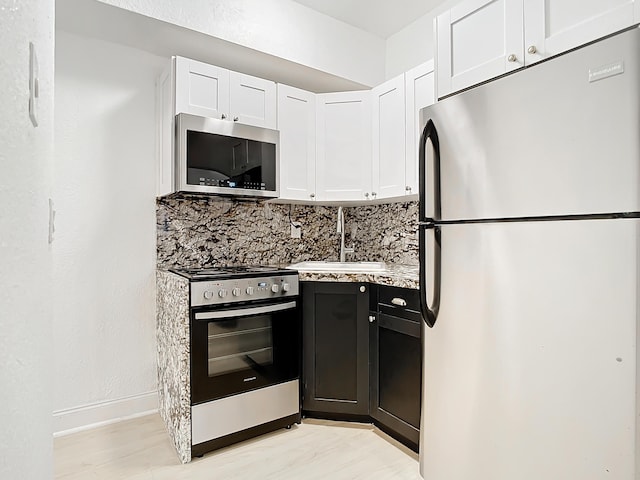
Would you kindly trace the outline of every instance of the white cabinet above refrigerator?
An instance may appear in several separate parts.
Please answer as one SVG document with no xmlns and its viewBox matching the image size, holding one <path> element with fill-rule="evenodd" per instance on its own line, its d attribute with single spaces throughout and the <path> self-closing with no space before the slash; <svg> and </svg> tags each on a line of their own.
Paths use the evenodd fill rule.
<svg viewBox="0 0 640 480">
<path fill-rule="evenodd" d="M 436 36 L 436 67 L 438 78 L 438 97 L 444 96 L 566 51 L 624 29 L 640 22 L 640 0 L 594 0 L 586 2 L 582 0 L 465 0 L 437 17 Z"/>
</svg>

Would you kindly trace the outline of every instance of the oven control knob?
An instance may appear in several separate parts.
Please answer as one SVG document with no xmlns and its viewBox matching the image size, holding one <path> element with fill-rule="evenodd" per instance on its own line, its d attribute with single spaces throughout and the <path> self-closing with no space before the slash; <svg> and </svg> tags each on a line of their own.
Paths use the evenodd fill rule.
<svg viewBox="0 0 640 480">
<path fill-rule="evenodd" d="M 283 292 L 288 292 L 290 289 L 290 285 L 287 283 L 283 283 L 282 288 Z"/>
<path fill-rule="evenodd" d="M 238 287 L 234 288 L 233 288 L 232 292 L 233 296 L 238 296 L 242 293 L 241 292 L 240 288 L 236 288 Z"/>
<path fill-rule="evenodd" d="M 254 287 L 249 286 L 249 287 L 246 288 L 246 294 L 249 295 L 253 295 L 254 291 Z"/>
<path fill-rule="evenodd" d="M 274 283 L 271 287 L 271 291 L 274 293 L 278 293 L 280 288 L 279 289 L 279 285 L 275 284 Z"/>
<path fill-rule="evenodd" d="M 213 297 L 214 293 L 213 291 L 204 291 L 204 298 L 207 299 L 211 299 Z"/>
<path fill-rule="evenodd" d="M 220 291 L 219 289 L 218 295 L 221 299 L 222 298 L 226 297 L 228 292 L 227 291 L 226 289 L 221 289 Z"/>
</svg>

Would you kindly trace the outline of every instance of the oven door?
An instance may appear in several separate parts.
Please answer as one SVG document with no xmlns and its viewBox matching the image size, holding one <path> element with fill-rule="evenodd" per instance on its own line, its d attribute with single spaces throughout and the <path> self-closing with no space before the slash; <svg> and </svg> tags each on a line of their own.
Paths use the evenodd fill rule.
<svg viewBox="0 0 640 480">
<path fill-rule="evenodd" d="M 299 378 L 301 351 L 301 320 L 297 300 L 288 299 L 282 302 L 211 309 L 192 309 L 191 316 L 191 399 L 192 405 Z"/>
</svg>

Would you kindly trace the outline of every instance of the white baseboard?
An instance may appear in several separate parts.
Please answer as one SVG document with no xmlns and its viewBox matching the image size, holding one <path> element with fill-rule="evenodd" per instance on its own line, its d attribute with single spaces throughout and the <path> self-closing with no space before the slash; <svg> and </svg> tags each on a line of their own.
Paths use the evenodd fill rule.
<svg viewBox="0 0 640 480">
<path fill-rule="evenodd" d="M 57 437 L 113 423 L 154 413 L 158 411 L 158 391 L 153 391 L 145 393 L 122 398 L 53 412 L 53 423 L 54 437 Z"/>
</svg>

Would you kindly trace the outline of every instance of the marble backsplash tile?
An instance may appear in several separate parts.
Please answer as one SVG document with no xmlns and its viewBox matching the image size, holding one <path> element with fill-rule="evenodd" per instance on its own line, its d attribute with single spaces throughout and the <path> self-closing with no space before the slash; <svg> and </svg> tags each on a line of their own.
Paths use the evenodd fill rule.
<svg viewBox="0 0 640 480">
<path fill-rule="evenodd" d="M 346 241 L 347 246 L 353 244 L 355 250 L 352 258 L 346 259 L 357 261 L 384 261 L 388 263 L 408 265 L 418 265 L 418 202 L 405 202 L 386 204 L 351 207 L 345 210 L 345 221 L 347 234 Z"/>
<path fill-rule="evenodd" d="M 240 201 L 219 197 L 173 196 L 157 200 L 157 261 L 160 268 L 245 264 L 279 265 L 311 260 L 339 260 L 340 235 L 336 232 L 337 206 L 287 205 L 253 201 Z M 418 202 L 344 207 L 345 219 L 346 245 L 355 247 L 355 253 L 347 256 L 347 260 L 360 261 L 369 260 L 411 265 L 418 264 L 417 226 L 418 214 Z M 290 221 L 302 223 L 302 235 L 300 239 L 290 238 Z"/>
</svg>

